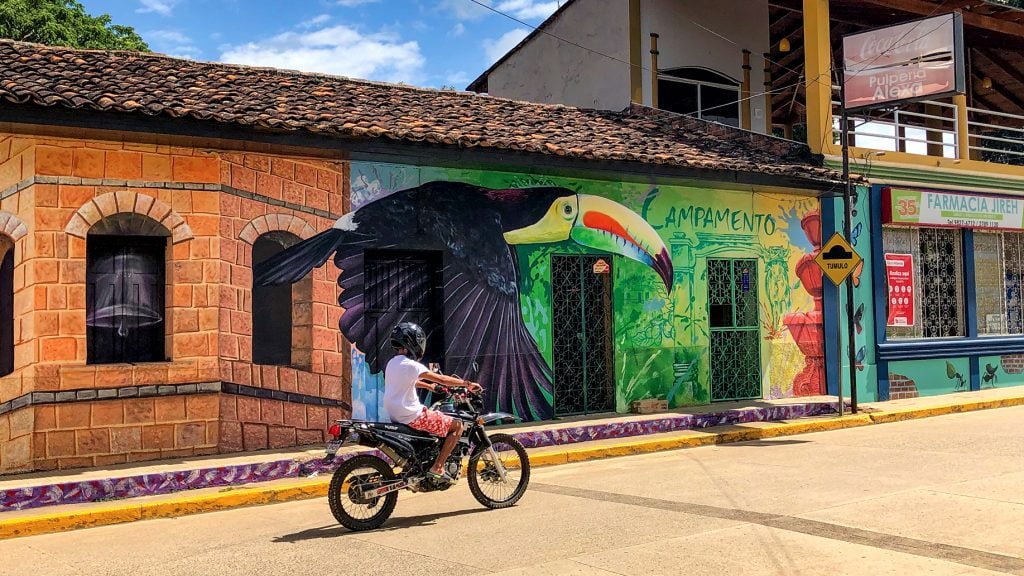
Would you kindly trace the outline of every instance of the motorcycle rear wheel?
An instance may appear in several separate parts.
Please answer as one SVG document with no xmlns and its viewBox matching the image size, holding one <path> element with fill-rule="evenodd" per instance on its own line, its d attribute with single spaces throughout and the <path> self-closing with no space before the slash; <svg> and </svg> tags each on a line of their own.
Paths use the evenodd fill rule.
<svg viewBox="0 0 1024 576">
<path fill-rule="evenodd" d="M 489 436 L 494 451 L 506 471 L 506 480 L 502 481 L 492 462 L 488 451 L 484 451 L 470 459 L 467 473 L 469 486 L 472 494 L 486 508 L 499 509 L 513 506 L 525 494 L 530 478 L 530 464 L 528 455 L 521 443 L 510 434 L 498 433 Z"/>
<path fill-rule="evenodd" d="M 374 456 L 360 455 L 345 461 L 334 473 L 328 491 L 328 501 L 332 513 L 339 523 L 354 531 L 370 530 L 380 527 L 392 514 L 396 505 L 398 496 L 397 492 L 392 492 L 384 496 L 361 501 L 356 488 L 365 484 L 379 486 L 384 483 L 396 480 L 394 472 L 386 462 Z"/>
</svg>

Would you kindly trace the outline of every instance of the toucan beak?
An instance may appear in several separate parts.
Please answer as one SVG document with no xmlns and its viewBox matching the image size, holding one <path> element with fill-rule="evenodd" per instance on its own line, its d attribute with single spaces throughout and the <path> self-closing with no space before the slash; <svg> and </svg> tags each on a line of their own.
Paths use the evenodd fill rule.
<svg viewBox="0 0 1024 576">
<path fill-rule="evenodd" d="M 618 254 L 650 266 L 660 276 L 669 294 L 673 284 L 673 267 L 669 252 L 657 232 L 639 215 L 618 203 L 603 197 L 580 194 L 557 199 L 541 220 L 532 225 L 505 233 L 505 240 L 510 244 L 528 244 L 558 242 L 570 239 L 581 245 L 597 250 Z"/>
</svg>

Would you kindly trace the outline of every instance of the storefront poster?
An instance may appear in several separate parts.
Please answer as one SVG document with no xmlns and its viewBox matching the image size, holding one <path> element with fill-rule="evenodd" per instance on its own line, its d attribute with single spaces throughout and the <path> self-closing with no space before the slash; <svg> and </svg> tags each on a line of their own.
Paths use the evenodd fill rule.
<svg viewBox="0 0 1024 576">
<path fill-rule="evenodd" d="M 883 221 L 888 224 L 916 225 L 967 228 L 980 228 L 1017 230 L 1024 229 L 1024 199 L 1005 197 L 892 188 L 885 188 L 883 192 Z"/>
<path fill-rule="evenodd" d="M 913 259 L 912 254 L 900 254 L 886 253 L 884 257 L 888 290 L 888 313 L 887 326 L 893 327 L 910 326 L 914 325 L 914 292 Z"/>
</svg>

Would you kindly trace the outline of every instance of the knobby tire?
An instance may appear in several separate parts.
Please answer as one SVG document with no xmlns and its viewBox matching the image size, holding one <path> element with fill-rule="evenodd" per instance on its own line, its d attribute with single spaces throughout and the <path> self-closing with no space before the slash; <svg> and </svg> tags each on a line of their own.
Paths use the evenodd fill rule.
<svg viewBox="0 0 1024 576">
<path fill-rule="evenodd" d="M 530 477 L 530 466 L 528 454 L 522 444 L 510 434 L 498 433 L 489 436 L 492 445 L 505 445 L 512 448 L 518 458 L 520 465 L 520 476 L 517 484 L 508 497 L 498 500 L 487 495 L 482 488 L 482 482 L 485 486 L 489 482 L 489 478 L 482 478 L 486 469 L 481 471 L 481 461 L 485 467 L 490 460 L 485 451 L 471 458 L 468 467 L 468 482 L 471 492 L 478 502 L 488 508 L 499 509 L 510 507 L 517 503 L 526 491 Z M 494 471 L 487 474 L 494 485 Z"/>
<path fill-rule="evenodd" d="M 392 514 L 397 503 L 398 493 L 392 492 L 382 497 L 377 498 L 374 506 L 378 507 L 378 511 L 367 519 L 353 517 L 344 507 L 344 502 L 350 502 L 355 506 L 361 505 L 351 500 L 348 493 L 343 493 L 343 487 L 345 480 L 352 472 L 362 468 L 369 468 L 379 475 L 379 481 L 386 482 L 396 480 L 396 476 L 390 465 L 376 456 L 360 455 L 343 462 L 334 473 L 328 491 L 328 500 L 332 514 L 340 524 L 354 531 L 370 530 L 380 527 Z"/>
</svg>

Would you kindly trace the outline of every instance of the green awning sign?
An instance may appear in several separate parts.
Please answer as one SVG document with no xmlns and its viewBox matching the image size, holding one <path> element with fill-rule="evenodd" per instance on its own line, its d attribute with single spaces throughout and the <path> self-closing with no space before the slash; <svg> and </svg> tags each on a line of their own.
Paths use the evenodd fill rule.
<svg viewBox="0 0 1024 576">
<path fill-rule="evenodd" d="M 971 228 L 1024 229 L 1024 199 L 1019 198 L 893 188 L 884 188 L 883 193 L 883 221 L 887 224 L 892 224 Z"/>
</svg>

